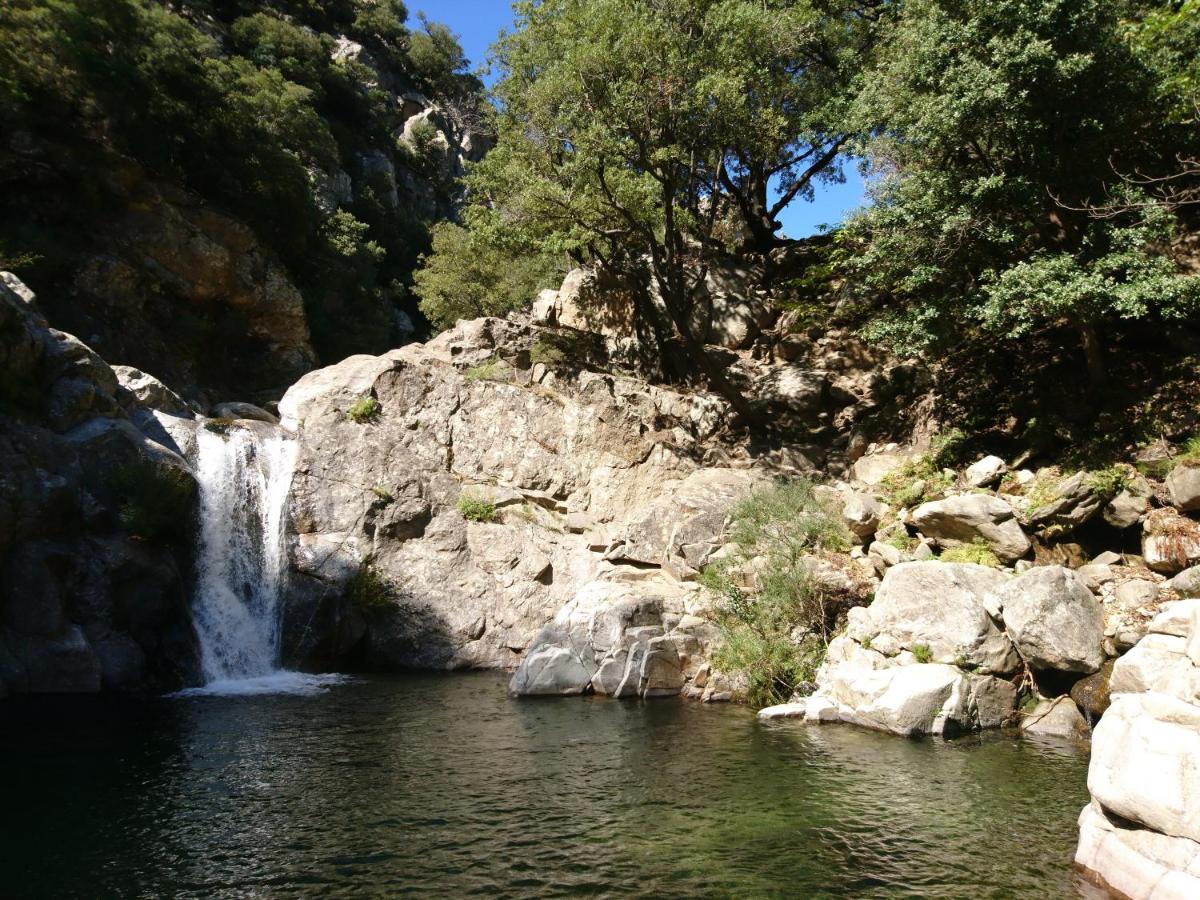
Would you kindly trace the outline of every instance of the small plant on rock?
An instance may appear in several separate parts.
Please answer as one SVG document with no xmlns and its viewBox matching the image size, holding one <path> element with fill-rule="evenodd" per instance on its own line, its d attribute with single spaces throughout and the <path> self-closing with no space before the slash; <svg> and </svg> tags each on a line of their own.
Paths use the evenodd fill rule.
<svg viewBox="0 0 1200 900">
<path fill-rule="evenodd" d="M 720 670 L 745 677 L 751 702 L 764 705 L 788 699 L 799 683 L 813 679 L 847 598 L 836 595 L 815 577 L 813 567 L 820 554 L 849 547 L 849 536 L 839 518 L 821 503 L 809 481 L 793 480 L 759 492 L 739 504 L 732 513 L 732 538 L 737 550 L 732 556 L 709 566 L 702 572 L 699 581 L 715 599 L 715 618 L 724 640 L 712 659 Z M 766 561 L 756 572 L 754 592 L 747 590 L 739 581 L 739 570 L 753 558 Z"/>
<path fill-rule="evenodd" d="M 1113 499 L 1128 485 L 1129 475 L 1125 467 L 1118 465 L 1114 465 L 1103 469 L 1091 472 L 1087 477 L 1087 484 L 1097 495 L 1106 501 Z"/>
<path fill-rule="evenodd" d="M 497 515 L 497 508 L 495 504 L 487 500 L 463 494 L 458 500 L 457 509 L 463 517 L 469 521 L 488 523 L 496 521 Z"/>
<path fill-rule="evenodd" d="M 977 539 L 969 544 L 964 544 L 947 549 L 938 557 L 939 561 L 947 563 L 967 563 L 985 566 L 992 568 L 999 568 L 1001 564 L 999 559 L 988 544 L 983 539 Z"/>
<path fill-rule="evenodd" d="M 345 586 L 346 595 L 355 609 L 362 613 L 371 613 L 387 609 L 393 605 L 392 587 L 389 583 L 368 560 L 364 560 Z"/>
<path fill-rule="evenodd" d="M 379 416 L 382 410 L 381 405 L 377 399 L 368 395 L 364 395 L 355 401 L 346 412 L 347 417 L 352 421 L 358 424 L 365 424 L 375 421 Z"/>
<path fill-rule="evenodd" d="M 930 663 L 933 657 L 931 649 L 926 644 L 916 644 L 911 647 L 911 651 L 917 663 L 923 664 Z"/>
</svg>

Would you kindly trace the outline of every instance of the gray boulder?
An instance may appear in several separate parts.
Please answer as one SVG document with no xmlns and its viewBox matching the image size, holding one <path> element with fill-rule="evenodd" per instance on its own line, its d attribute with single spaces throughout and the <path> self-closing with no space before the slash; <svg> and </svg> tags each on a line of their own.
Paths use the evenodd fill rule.
<svg viewBox="0 0 1200 900">
<path fill-rule="evenodd" d="M 279 418 L 258 406 L 249 403 L 232 401 L 218 404 L 213 407 L 212 412 L 213 417 L 218 418 L 258 421 L 270 424 L 279 424 Z"/>
<path fill-rule="evenodd" d="M 1052 499 L 1027 512 L 1028 523 L 1038 529 L 1056 525 L 1066 529 L 1072 529 L 1085 523 L 1095 516 L 1105 504 L 1103 496 L 1097 491 L 1089 472 L 1080 472 L 1059 481 L 1054 487 Z"/>
<path fill-rule="evenodd" d="M 989 455 L 970 465 L 964 472 L 964 479 L 969 486 L 975 488 L 982 488 L 991 487 L 998 483 L 1008 469 L 1003 459 L 997 456 Z"/>
<path fill-rule="evenodd" d="M 1099 670 L 1106 658 L 1103 650 L 1104 628 L 1103 608 L 1089 590 L 1070 570 L 1057 566 L 1045 566 L 1034 568 L 1000 586 L 992 592 L 987 601 L 990 607 L 1001 611 L 1006 631 L 1024 660 L 1033 668 L 1089 673 Z"/>
<path fill-rule="evenodd" d="M 1176 575 L 1166 583 L 1166 587 L 1175 592 L 1182 598 L 1191 598 L 1200 597 L 1200 566 L 1193 566 Z"/>
<path fill-rule="evenodd" d="M 984 672 L 1007 673 L 1016 670 L 1020 661 L 1015 648 L 987 607 L 985 597 L 1005 583 L 1006 575 L 991 568 L 969 564 L 949 564 L 934 562 L 908 562 L 893 566 L 887 571 L 870 607 L 853 613 L 848 630 L 849 637 L 879 645 L 881 636 L 909 652 L 918 647 L 928 648 L 931 662 L 966 665 Z"/>
<path fill-rule="evenodd" d="M 1014 511 L 1006 502 L 997 497 L 983 494 L 964 494 L 922 504 L 912 513 L 911 522 L 925 535 L 946 548 L 981 540 L 985 541 L 1001 561 L 1010 563 L 1024 556 L 1029 550 L 1031 545 L 1016 519 Z"/>
<path fill-rule="evenodd" d="M 1053 699 L 1043 700 L 1022 719 L 1021 729 L 1024 733 L 1037 736 L 1081 740 L 1086 740 L 1090 735 L 1090 728 L 1071 697 L 1064 695 Z"/>
<path fill-rule="evenodd" d="M 1166 478 L 1166 485 L 1173 504 L 1181 510 L 1186 512 L 1200 510 L 1200 464 L 1189 462 L 1178 463 Z"/>
</svg>

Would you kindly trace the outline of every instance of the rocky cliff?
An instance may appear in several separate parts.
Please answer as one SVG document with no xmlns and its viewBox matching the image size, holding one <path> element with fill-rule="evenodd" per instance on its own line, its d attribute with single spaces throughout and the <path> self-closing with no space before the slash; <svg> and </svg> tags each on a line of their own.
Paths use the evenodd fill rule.
<svg viewBox="0 0 1200 900">
<path fill-rule="evenodd" d="M 188 603 L 189 518 L 196 491 L 192 473 L 155 418 L 100 357 L 75 337 L 49 327 L 39 312 L 34 294 L 5 272 L 0 280 L 0 697 L 11 692 L 88 692 L 145 688 L 172 689 L 197 680 L 197 652 Z M 126 379 L 167 399 L 166 388 L 137 372 L 125 371 Z M 175 397 L 175 415 L 191 417 L 192 412 Z M 160 434 L 161 443 L 148 438 L 143 431 Z"/>
</svg>

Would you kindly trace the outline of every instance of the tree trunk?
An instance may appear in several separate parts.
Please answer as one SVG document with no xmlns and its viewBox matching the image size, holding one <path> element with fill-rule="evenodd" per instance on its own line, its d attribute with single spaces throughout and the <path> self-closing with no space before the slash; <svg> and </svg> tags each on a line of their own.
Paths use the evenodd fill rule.
<svg viewBox="0 0 1200 900">
<path fill-rule="evenodd" d="M 726 399 L 747 425 L 754 430 L 761 430 L 763 423 L 757 411 L 726 376 L 704 347 L 703 343 L 693 335 L 685 310 L 676 297 L 671 296 L 666 279 L 659 277 L 658 281 L 664 304 L 687 353 L 700 368 L 713 389 Z"/>
<path fill-rule="evenodd" d="M 1086 322 L 1077 323 L 1083 351 L 1085 355 L 1088 377 L 1089 394 L 1095 395 L 1102 391 L 1107 381 L 1107 376 L 1103 348 L 1097 331 L 1094 325 Z"/>
</svg>

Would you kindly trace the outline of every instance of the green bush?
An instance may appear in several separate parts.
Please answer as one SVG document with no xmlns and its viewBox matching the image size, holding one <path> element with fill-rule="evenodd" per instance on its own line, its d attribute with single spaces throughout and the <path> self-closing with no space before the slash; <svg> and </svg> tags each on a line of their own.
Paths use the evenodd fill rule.
<svg viewBox="0 0 1200 900">
<path fill-rule="evenodd" d="M 916 644 L 910 649 L 917 663 L 925 664 L 931 662 L 933 657 L 931 649 L 927 645 L 921 644 Z"/>
<path fill-rule="evenodd" d="M 701 573 L 700 582 L 716 600 L 715 617 L 724 641 L 712 657 L 715 665 L 722 670 L 745 677 L 751 702 L 762 705 L 786 700 L 800 682 L 813 679 L 843 605 L 858 598 L 835 597 L 812 577 L 809 567 L 813 553 L 847 549 L 850 537 L 839 517 L 820 502 L 810 481 L 799 478 L 756 493 L 733 509 L 731 537 L 738 549 L 734 557 L 709 566 Z M 758 591 L 749 595 L 737 582 L 736 571 L 755 557 L 767 562 L 757 573 Z"/>
<path fill-rule="evenodd" d="M 938 557 L 939 561 L 947 563 L 970 563 L 995 568 L 1000 568 L 1000 561 L 986 541 L 977 538 L 974 542 L 947 549 Z"/>
<path fill-rule="evenodd" d="M 489 501 L 464 494 L 458 499 L 457 509 L 464 518 L 470 521 L 486 523 L 494 522 L 497 517 L 497 508 L 495 504 Z"/>
<path fill-rule="evenodd" d="M 146 459 L 119 468 L 113 481 L 118 500 L 118 517 L 121 524 L 132 536 L 153 541 L 185 537 L 189 529 L 196 491 L 194 482 L 187 471 Z"/>
<path fill-rule="evenodd" d="M 381 413 L 381 406 L 376 398 L 369 396 L 362 396 L 351 405 L 346 413 L 347 417 L 358 424 L 365 424 L 375 421 Z"/>
</svg>

